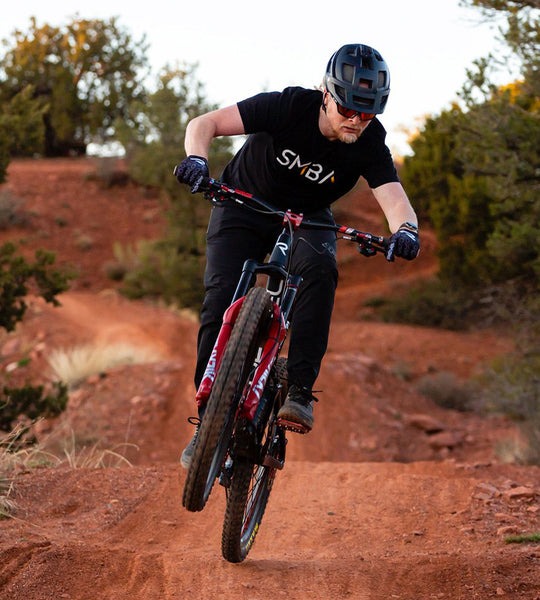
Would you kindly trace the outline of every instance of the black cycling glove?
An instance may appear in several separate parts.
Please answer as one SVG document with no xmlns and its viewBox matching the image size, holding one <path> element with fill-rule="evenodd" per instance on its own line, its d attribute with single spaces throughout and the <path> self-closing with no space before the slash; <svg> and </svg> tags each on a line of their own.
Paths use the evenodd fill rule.
<svg viewBox="0 0 540 600">
<path fill-rule="evenodd" d="M 201 179 L 209 177 L 209 168 L 207 159 L 206 158 L 194 155 L 190 155 L 179 164 L 175 169 L 174 173 L 180 183 L 183 183 L 191 186 L 191 192 L 195 193 L 199 191 L 199 186 Z"/>
<path fill-rule="evenodd" d="M 390 237 L 389 244 L 386 254 L 386 259 L 389 261 L 394 261 L 395 256 L 408 260 L 412 260 L 416 258 L 420 249 L 420 242 L 417 228 L 414 224 L 408 223 L 403 223 L 398 230 Z"/>
</svg>

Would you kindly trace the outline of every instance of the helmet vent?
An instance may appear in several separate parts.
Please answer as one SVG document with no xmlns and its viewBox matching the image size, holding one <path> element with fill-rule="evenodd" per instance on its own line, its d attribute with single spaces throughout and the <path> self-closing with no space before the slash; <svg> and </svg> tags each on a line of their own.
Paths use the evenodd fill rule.
<svg viewBox="0 0 540 600">
<path fill-rule="evenodd" d="M 387 83 L 386 72 L 384 71 L 378 71 L 378 87 L 383 87 L 381 88 L 387 87 Z"/>
<path fill-rule="evenodd" d="M 344 88 L 336 85 L 335 87 L 335 91 L 341 101 L 344 102 L 346 101 L 346 93 Z"/>
<path fill-rule="evenodd" d="M 369 99 L 365 98 L 355 95 L 353 95 L 353 100 L 354 104 L 360 107 L 365 108 L 369 108 L 373 107 L 374 103 L 373 99 Z"/>
<path fill-rule="evenodd" d="M 354 78 L 354 66 L 349 64 L 343 64 L 342 69 L 343 78 L 346 82 L 352 83 Z"/>
</svg>

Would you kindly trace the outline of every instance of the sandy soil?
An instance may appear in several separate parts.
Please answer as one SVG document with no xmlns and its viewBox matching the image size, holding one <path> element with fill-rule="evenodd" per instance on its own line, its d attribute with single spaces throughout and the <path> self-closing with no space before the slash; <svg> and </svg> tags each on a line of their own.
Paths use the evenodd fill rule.
<svg viewBox="0 0 540 600">
<path fill-rule="evenodd" d="M 25 201 L 26 225 L 0 233 L 0 241 L 24 239 L 25 253 L 38 246 L 57 251 L 59 264 L 75 264 L 82 274 L 57 308 L 32 300 L 25 321 L 11 334 L 0 333 L 0 367 L 4 381 L 47 381 L 49 374 L 48 357 L 53 350 L 83 344 L 129 343 L 153 353 L 153 363 L 116 367 L 85 379 L 71 390 L 68 408 L 60 418 L 39 424 L 39 438 L 57 453 L 71 440 L 80 447 L 109 449 L 109 461 L 120 466 L 90 469 L 83 450 L 71 455 L 73 466 L 18 467 L 10 498 L 17 506 L 12 518 L 0 520 L 0 598 L 19 600 L 69 599 L 154 600 L 191 597 L 257 600 L 274 598 L 437 599 L 540 599 L 540 547 L 536 544 L 506 544 L 507 535 L 540 531 L 540 468 L 503 464 L 496 449 L 520 435 L 511 421 L 441 409 L 415 391 L 415 382 L 427 373 L 449 372 L 465 380 L 512 347 L 512 342 L 491 331 L 455 333 L 365 321 L 364 300 L 434 273 L 433 238 L 427 233 L 421 258 L 413 263 L 388 265 L 381 259 L 364 259 L 345 247 L 340 250 L 341 278 L 328 354 L 317 386 L 321 389 L 314 430 L 309 436 L 289 436 L 287 465 L 277 478 L 260 534 L 246 562 L 235 566 L 221 559 L 220 539 L 225 494 L 217 488 L 203 513 L 190 514 L 180 506 L 185 473 L 178 466 L 179 453 L 193 431 L 185 419 L 194 413 L 192 375 L 197 324 L 191 317 L 147 303 L 125 301 L 104 274 L 104 265 L 113 258 L 113 243 L 131 244 L 158 236 L 163 224 L 161 199 L 130 185 L 106 189 L 87 177 L 94 165 L 86 160 L 17 161 L 10 166 L 8 182 L 0 187 Z M 356 206 L 346 201 L 340 213 L 359 227 L 378 232 L 382 226 L 371 197 L 365 192 Z M 27 367 L 12 368 L 23 357 L 32 358 Z"/>
</svg>

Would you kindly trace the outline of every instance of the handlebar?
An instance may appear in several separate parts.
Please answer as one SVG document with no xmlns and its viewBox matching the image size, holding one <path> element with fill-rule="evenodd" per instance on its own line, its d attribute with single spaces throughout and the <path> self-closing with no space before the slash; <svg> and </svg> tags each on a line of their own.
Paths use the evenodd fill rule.
<svg viewBox="0 0 540 600">
<path fill-rule="evenodd" d="M 245 205 L 253 210 L 263 209 L 269 213 L 281 217 L 285 223 L 289 224 L 295 229 L 301 228 L 330 230 L 340 234 L 342 239 L 350 240 L 358 244 L 358 251 L 365 256 L 372 256 L 378 252 L 386 254 L 390 242 L 387 238 L 369 233 L 360 231 L 348 226 L 335 225 L 304 219 L 302 214 L 297 214 L 290 211 L 283 211 L 260 199 L 247 192 L 233 188 L 224 183 L 211 178 L 200 177 L 193 187 L 191 191 L 201 191 L 215 206 L 226 200 L 231 200 L 239 204 Z"/>
</svg>

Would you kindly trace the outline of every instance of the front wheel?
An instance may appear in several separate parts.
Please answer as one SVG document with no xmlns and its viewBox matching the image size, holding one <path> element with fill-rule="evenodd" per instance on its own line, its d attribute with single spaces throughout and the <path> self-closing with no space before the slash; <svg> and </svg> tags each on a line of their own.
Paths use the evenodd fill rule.
<svg viewBox="0 0 540 600">
<path fill-rule="evenodd" d="M 262 288 L 253 288 L 247 295 L 234 325 L 217 374 L 199 430 L 192 460 L 187 474 L 183 497 L 183 504 L 189 511 L 199 511 L 204 508 L 216 479 L 220 474 L 225 461 L 236 418 L 237 409 L 251 372 L 260 346 L 264 343 L 272 314 L 272 301 L 266 290 Z"/>
</svg>

